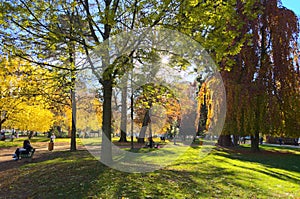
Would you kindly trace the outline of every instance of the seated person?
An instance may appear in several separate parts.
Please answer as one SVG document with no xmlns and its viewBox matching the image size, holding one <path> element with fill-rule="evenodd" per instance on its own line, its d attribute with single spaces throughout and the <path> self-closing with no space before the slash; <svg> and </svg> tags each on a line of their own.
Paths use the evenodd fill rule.
<svg viewBox="0 0 300 199">
<path fill-rule="evenodd" d="M 148 140 L 149 141 L 146 145 L 147 149 L 148 147 L 153 148 L 154 147 L 155 148 L 159 148 L 159 144 L 155 142 L 154 142 L 152 137 L 149 137 Z"/>
<path fill-rule="evenodd" d="M 13 156 L 14 160 L 19 160 L 19 156 L 21 153 L 24 154 L 28 154 L 33 147 L 31 145 L 29 140 L 24 140 L 23 144 L 23 148 L 17 148 L 14 155 Z"/>
</svg>

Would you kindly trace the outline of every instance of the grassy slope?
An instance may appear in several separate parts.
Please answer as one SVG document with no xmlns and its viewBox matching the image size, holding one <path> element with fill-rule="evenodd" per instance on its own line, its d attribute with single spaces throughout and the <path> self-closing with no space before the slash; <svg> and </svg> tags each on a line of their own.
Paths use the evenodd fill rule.
<svg viewBox="0 0 300 199">
<path fill-rule="evenodd" d="M 284 151 L 273 152 L 279 148 L 265 147 L 266 150 L 259 154 L 254 154 L 249 152 L 249 148 L 242 148 L 238 151 L 232 151 L 219 148 L 214 149 L 211 154 L 203 158 L 199 158 L 199 147 L 190 148 L 177 162 L 176 162 L 166 168 L 154 172 L 141 174 L 124 173 L 106 167 L 94 159 L 87 151 L 67 152 L 53 152 L 48 156 L 35 159 L 33 163 L 16 163 L 12 168 L 7 168 L 1 173 L 0 196 L 10 198 L 104 198 L 213 198 L 300 198 L 300 150 L 284 149 Z"/>
</svg>

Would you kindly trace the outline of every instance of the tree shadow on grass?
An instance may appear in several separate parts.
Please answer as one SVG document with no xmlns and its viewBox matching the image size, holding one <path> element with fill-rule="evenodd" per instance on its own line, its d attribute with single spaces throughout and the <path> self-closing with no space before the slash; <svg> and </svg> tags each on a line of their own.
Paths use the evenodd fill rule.
<svg viewBox="0 0 300 199">
<path fill-rule="evenodd" d="M 44 154 L 34 159 L 33 163 L 21 163 L 16 167 L 12 169 L 14 175 L 10 178 L 8 177 L 12 174 L 7 173 L 6 177 L 7 181 L 1 183 L 0 196 L 6 198 L 88 198 L 119 198 L 123 197 L 136 198 L 194 198 L 214 196 L 219 196 L 219 188 L 210 185 L 220 176 L 231 176 L 235 174 L 230 171 L 225 171 L 221 168 L 209 168 L 201 169 L 201 164 L 196 165 L 198 169 L 189 171 L 185 170 L 178 170 L 169 168 L 147 173 L 124 173 L 107 167 L 98 161 L 86 151 L 81 151 L 71 152 L 67 151 L 63 152 L 55 152 Z"/>
<path fill-rule="evenodd" d="M 187 196 L 194 196 L 202 190 L 200 184 L 192 179 L 197 174 L 193 172 L 189 172 L 170 170 L 163 170 L 147 173 L 126 173 L 114 170 L 105 166 L 95 159 L 86 151 L 81 151 L 71 152 L 68 151 L 64 152 L 54 152 L 37 158 L 31 163 L 18 164 L 18 168 L 13 168 L 14 174 L 13 178 L 5 183 L 1 183 L 0 196 L 6 198 L 119 198 L 123 197 L 136 198 L 160 198 L 163 196 L 173 196 L 172 198 Z"/>
<path fill-rule="evenodd" d="M 245 195 L 241 196 L 245 198 L 253 196 L 252 190 L 243 182 L 251 177 L 251 173 L 242 176 L 237 174 L 238 171 L 228 170 L 216 165 L 209 165 L 205 162 L 196 161 L 184 162 L 173 164 L 170 167 L 153 172 L 145 173 L 126 173 L 115 170 L 105 166 L 94 158 L 87 150 L 79 150 L 75 152 L 68 152 L 70 151 L 46 153 L 39 156 L 31 163 L 22 163 L 8 170 L 14 174 L 6 173 L 6 182 L 0 182 L 0 196 L 4 198 L 119 198 L 123 197 L 132 198 L 204 198 L 209 197 L 221 198 L 230 194 L 233 197 L 239 197 L 240 192 Z M 262 162 L 269 166 L 270 164 L 263 159 L 255 158 L 252 154 L 248 157 L 243 154 L 222 152 L 216 151 L 217 155 L 244 161 Z M 272 173 L 275 178 L 282 173 Z M 272 171 L 266 170 L 265 174 L 270 175 Z M 269 196 L 264 190 L 260 193 Z M 286 181 L 287 176 L 283 177 Z M 263 172 L 259 169 L 258 172 Z M 298 179 L 291 179 L 294 181 Z M 259 186 L 255 184 L 252 186 Z"/>
<path fill-rule="evenodd" d="M 264 174 L 268 176 L 275 177 L 273 178 L 279 179 L 284 181 L 288 181 L 296 184 L 300 184 L 300 178 L 295 176 L 290 173 L 284 172 L 284 169 L 282 172 L 278 171 L 275 171 L 271 169 L 274 168 L 278 169 L 278 167 L 272 167 L 269 165 L 263 165 L 265 166 L 260 168 L 258 167 L 251 167 L 251 168 L 244 166 L 235 164 L 231 162 L 224 160 L 222 160 L 224 163 L 247 170 L 251 170 L 252 172 L 256 172 Z M 243 161 L 245 161 L 244 159 Z"/>
<path fill-rule="evenodd" d="M 164 169 L 153 172 L 147 173 L 129 173 L 115 172 L 112 175 L 114 180 L 110 181 L 106 181 L 104 180 L 97 196 L 100 198 L 168 198 L 199 198 L 201 195 L 201 198 L 206 198 L 215 194 L 211 192 L 218 191 L 218 188 L 213 188 L 210 183 L 207 182 L 207 179 L 199 180 L 195 180 L 200 178 L 204 176 L 202 172 L 194 171 L 181 171 L 170 169 Z M 231 175 L 232 173 L 222 170 L 218 170 L 218 174 Z M 108 193 L 104 193 L 107 188 L 111 189 Z M 215 195 L 217 198 L 218 193 L 216 192 Z M 101 178 L 106 178 L 103 175 Z M 213 181 L 213 178 L 208 179 Z M 114 195 L 108 195 L 112 193 Z M 105 175 L 110 175 L 106 173 Z"/>
<path fill-rule="evenodd" d="M 14 166 L 1 173 L 3 181 L 1 181 L 0 188 L 0 196 L 4 198 L 68 198 L 73 195 L 75 197 L 86 196 L 85 190 L 88 190 L 90 186 L 90 182 L 94 180 L 100 174 L 106 170 L 107 168 L 96 160 L 86 151 L 82 150 L 82 151 L 79 150 L 74 152 L 67 151 L 61 152 L 61 151 L 44 154 L 34 158 L 31 163 L 19 162 L 13 162 Z"/>
<path fill-rule="evenodd" d="M 218 149 L 217 155 L 232 159 L 236 159 L 237 160 L 250 162 L 257 163 L 264 165 L 265 167 L 282 169 L 287 171 L 296 172 L 300 172 L 300 154 L 298 154 L 290 152 L 285 152 L 273 150 L 262 150 L 259 152 L 255 153 L 250 151 L 250 150 L 242 148 L 238 148 L 237 150 L 233 149 L 219 148 Z"/>
</svg>

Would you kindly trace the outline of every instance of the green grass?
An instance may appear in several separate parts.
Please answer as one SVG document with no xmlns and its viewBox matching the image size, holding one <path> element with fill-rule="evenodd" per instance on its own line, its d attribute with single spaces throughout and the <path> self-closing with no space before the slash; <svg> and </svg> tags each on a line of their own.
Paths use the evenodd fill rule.
<svg viewBox="0 0 300 199">
<path fill-rule="evenodd" d="M 0 148 L 13 147 L 21 147 L 23 145 L 23 141 L 29 138 L 27 137 L 18 137 L 20 138 L 16 138 L 12 141 L 9 139 L 4 140 L 6 141 L 0 141 Z M 49 141 L 49 139 L 44 137 L 33 137 L 30 141 L 31 143 L 40 142 L 45 142 Z"/>
<path fill-rule="evenodd" d="M 6 169 L 6 172 L 16 173 L 12 175 L 3 176 L 0 186 L 0 195 L 9 198 L 27 197 L 32 198 L 143 198 L 300 198 L 300 153 L 298 149 L 281 149 L 277 147 L 263 147 L 262 153 L 251 153 L 249 147 L 247 146 L 234 151 L 217 147 L 207 156 L 201 158 L 200 153 L 201 147 L 190 148 L 176 161 L 166 168 L 151 173 L 125 173 L 107 167 L 94 159 L 87 151 L 67 152 L 53 152 L 45 157 L 35 159 L 33 163 L 15 163 L 15 167 Z"/>
</svg>

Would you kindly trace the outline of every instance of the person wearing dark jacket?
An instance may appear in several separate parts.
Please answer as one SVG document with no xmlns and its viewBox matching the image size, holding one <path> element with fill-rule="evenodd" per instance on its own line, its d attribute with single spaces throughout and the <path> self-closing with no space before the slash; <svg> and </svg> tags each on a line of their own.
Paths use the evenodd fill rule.
<svg viewBox="0 0 300 199">
<path fill-rule="evenodd" d="M 14 160 L 19 160 L 19 156 L 21 153 L 24 154 L 28 154 L 33 147 L 31 145 L 29 140 L 24 140 L 23 145 L 23 147 L 21 148 L 17 148 L 14 155 L 13 156 Z"/>
</svg>

